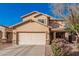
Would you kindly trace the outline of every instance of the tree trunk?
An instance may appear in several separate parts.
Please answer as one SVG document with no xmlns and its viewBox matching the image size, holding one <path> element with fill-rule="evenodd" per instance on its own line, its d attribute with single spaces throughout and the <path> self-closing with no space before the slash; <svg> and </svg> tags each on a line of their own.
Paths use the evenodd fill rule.
<svg viewBox="0 0 79 59">
<path fill-rule="evenodd" d="M 77 39 L 76 40 L 78 44 L 79 42 L 79 34 L 77 30 L 75 31 L 77 35 Z"/>
</svg>

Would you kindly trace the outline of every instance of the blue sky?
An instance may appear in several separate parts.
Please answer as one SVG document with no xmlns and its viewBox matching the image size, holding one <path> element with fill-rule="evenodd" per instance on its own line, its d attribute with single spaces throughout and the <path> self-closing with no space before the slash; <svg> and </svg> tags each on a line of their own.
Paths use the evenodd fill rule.
<svg viewBox="0 0 79 59">
<path fill-rule="evenodd" d="M 47 4 L 43 4 L 39 3 L 41 4 L 36 3 L 32 4 L 33 3 L 24 3 L 26 4 L 22 3 L 17 4 L 19 3 L 14 4 L 16 3 L 11 4 L 13 3 L 9 4 L 11 3 L 4 4 L 6 3 L 2 4 L 4 3 L 1 4 L 0 2 L 0 25 L 10 26 L 19 22 L 23 20 L 20 18 L 21 16 L 33 11 L 38 11 L 52 16 L 52 12 L 51 14 L 49 4 L 45 3 Z"/>
<path fill-rule="evenodd" d="M 50 5 L 51 4 L 45 3 L 0 3 L 0 25 L 9 26 L 10 26 L 22 21 L 22 19 L 20 17 L 24 15 L 33 11 L 38 11 L 49 15 L 56 18 L 59 16 L 55 16 L 50 10 L 51 10 Z M 66 14 L 66 11 L 63 12 Z"/>
</svg>

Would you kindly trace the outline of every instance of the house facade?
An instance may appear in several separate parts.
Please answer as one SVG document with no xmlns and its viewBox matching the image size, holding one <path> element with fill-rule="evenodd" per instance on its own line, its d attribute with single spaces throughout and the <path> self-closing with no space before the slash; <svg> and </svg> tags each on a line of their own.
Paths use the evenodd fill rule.
<svg viewBox="0 0 79 59">
<path fill-rule="evenodd" d="M 65 24 L 63 20 L 57 20 L 52 17 L 51 17 L 48 15 L 35 11 L 33 12 L 32 12 L 28 14 L 21 17 L 22 18 L 22 22 L 19 23 L 9 27 L 8 31 L 7 31 L 10 35 L 8 36 L 12 38 L 9 39 L 11 40 L 13 44 L 22 45 L 47 45 L 51 44 L 52 40 L 55 39 L 64 39 L 65 38 L 65 34 L 64 27 L 65 29 Z"/>
<path fill-rule="evenodd" d="M 4 42 L 9 42 L 9 38 L 6 36 L 8 35 L 7 31 L 9 28 L 5 26 L 1 25 L 0 28 L 0 42 L 6 43 Z M 10 38 L 10 40 L 11 40 L 11 39 Z"/>
</svg>

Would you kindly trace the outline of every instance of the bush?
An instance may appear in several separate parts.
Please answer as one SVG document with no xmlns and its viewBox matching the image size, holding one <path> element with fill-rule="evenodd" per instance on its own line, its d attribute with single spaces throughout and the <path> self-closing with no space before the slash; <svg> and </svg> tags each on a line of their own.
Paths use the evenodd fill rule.
<svg viewBox="0 0 79 59">
<path fill-rule="evenodd" d="M 79 44 L 77 44 L 77 48 L 79 51 Z"/>
<path fill-rule="evenodd" d="M 57 40 L 53 40 L 52 43 L 51 47 L 52 47 L 53 54 L 56 56 L 61 56 L 68 55 L 70 53 L 71 49 L 71 47 L 67 45 L 67 41 L 66 41 L 63 39 L 55 39 Z"/>
</svg>

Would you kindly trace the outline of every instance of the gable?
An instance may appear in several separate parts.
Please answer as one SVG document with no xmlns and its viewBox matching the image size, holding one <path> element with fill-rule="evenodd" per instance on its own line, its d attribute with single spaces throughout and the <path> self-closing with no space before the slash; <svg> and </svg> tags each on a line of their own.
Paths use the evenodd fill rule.
<svg viewBox="0 0 79 59">
<path fill-rule="evenodd" d="M 23 16 L 22 17 L 23 21 L 30 20 L 31 19 L 35 20 L 37 18 L 47 18 L 51 17 L 47 15 L 40 12 L 39 12 L 33 11 L 35 12 L 32 12 Z"/>
<path fill-rule="evenodd" d="M 49 28 L 45 26 L 35 22 L 30 22 L 23 24 L 19 26 L 14 29 L 16 31 L 27 31 L 40 32 L 45 32 L 49 30 Z"/>
<path fill-rule="evenodd" d="M 26 21 L 31 20 L 36 21 L 42 23 L 41 21 L 44 21 L 43 22 L 44 25 L 48 25 L 48 23 L 49 17 L 44 14 L 42 14 L 38 12 L 33 14 L 32 13 L 29 17 L 28 15 L 23 18 L 23 21 Z M 38 20 L 42 20 L 40 21 Z M 28 16 L 28 17 L 27 18 L 27 16 Z"/>
<path fill-rule="evenodd" d="M 47 19 L 47 16 L 40 14 L 39 13 L 40 16 L 37 15 L 38 17 L 35 16 L 35 18 L 40 19 Z"/>
<path fill-rule="evenodd" d="M 35 16 L 41 13 L 36 12 L 32 12 L 23 16 L 22 17 L 23 21 L 30 20 L 28 19 L 33 19 L 34 17 Z"/>
<path fill-rule="evenodd" d="M 35 21 L 36 21 L 43 24 L 48 26 L 48 20 L 49 20 L 47 16 L 44 15 L 40 15 L 40 16 L 35 17 Z"/>
<path fill-rule="evenodd" d="M 33 15 L 38 14 L 38 12 L 34 12 L 36 11 L 29 13 L 25 15 L 21 16 L 21 18 L 23 18 Z"/>
</svg>

